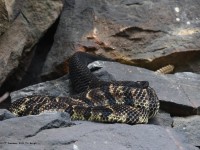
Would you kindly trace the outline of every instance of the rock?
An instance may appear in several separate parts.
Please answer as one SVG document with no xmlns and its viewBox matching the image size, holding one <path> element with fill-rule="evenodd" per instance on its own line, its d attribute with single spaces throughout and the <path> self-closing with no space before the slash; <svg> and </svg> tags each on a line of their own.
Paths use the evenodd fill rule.
<svg viewBox="0 0 200 150">
<path fill-rule="evenodd" d="M 15 149 L 12 145 L 13 142 L 15 145 L 20 147 L 20 149 L 34 149 L 34 147 L 40 149 L 58 149 L 62 150 L 66 149 L 83 150 L 89 149 L 102 150 L 112 150 L 137 149 L 144 150 L 148 149 L 159 150 L 176 150 L 180 148 L 190 150 L 196 150 L 198 149 L 188 143 L 186 138 L 182 135 L 172 129 L 168 128 L 164 128 L 159 126 L 153 125 L 138 125 L 132 126 L 124 124 L 106 124 L 86 122 L 80 121 L 82 122 L 74 122 L 78 124 L 70 127 L 54 129 L 44 130 L 38 133 L 34 136 L 26 138 L 19 140 L 11 138 L 7 139 L 1 140 L 1 143 L 7 143 L 2 145 L 2 149 L 6 148 L 9 149 Z"/>
<path fill-rule="evenodd" d="M 0 146 L 3 149 L 15 149 L 14 145 L 19 147 L 19 149 L 98 149 L 131 149 L 168 149 L 172 150 L 181 149 L 199 149 L 194 147 L 192 141 L 190 144 L 191 136 L 188 140 L 183 134 L 185 134 L 170 128 L 168 128 L 171 124 L 171 117 L 166 113 L 160 113 L 152 120 L 149 123 L 158 125 L 136 125 L 132 126 L 124 124 L 112 124 L 94 123 L 87 121 L 74 121 L 75 125 L 70 127 L 64 128 L 44 130 L 40 131 L 40 129 L 36 124 L 34 128 L 28 126 L 22 128 L 25 131 L 27 127 L 29 132 L 20 133 L 21 128 L 17 126 L 13 129 L 8 129 L 10 132 L 7 133 L 7 129 L 6 130 L 1 130 L 1 128 L 9 128 L 9 125 L 4 125 L 6 121 L 16 119 L 15 122 L 22 118 L 15 118 L 2 121 L 3 124 L 0 124 L 0 135 L 5 135 L 0 138 L 1 143 Z M 192 73 L 178 73 L 174 75 L 161 75 L 145 69 L 121 64 L 114 62 L 96 61 L 88 66 L 93 70 L 97 70 L 95 68 L 101 68 L 93 73 L 105 80 L 125 80 L 138 81 L 145 80 L 149 81 L 151 86 L 155 89 L 160 99 L 162 99 L 161 103 L 165 105 L 169 105 L 167 111 L 173 114 L 182 115 L 197 113 L 186 108 L 188 107 L 196 110 L 199 106 L 198 102 L 199 80 L 199 75 Z M 34 90 L 40 94 L 44 93 L 44 87 L 46 90 L 46 94 L 51 95 L 55 95 L 57 96 L 69 88 L 68 76 L 67 75 L 62 78 L 52 81 L 42 83 L 11 93 L 12 101 L 27 94 L 34 95 Z M 30 123 L 30 120 L 25 119 L 20 123 Z M 176 112 L 170 108 L 176 107 Z M 51 119 L 43 119 L 44 122 Z M 192 103 L 196 103 L 198 105 L 192 105 Z M 182 89 L 186 89 L 185 90 L 183 94 Z M 64 94 L 68 95 L 68 91 Z M 34 116 L 26 116 L 29 117 L 36 117 Z M 160 127 L 162 126 L 168 126 L 168 127 Z M 41 85 L 43 88 L 39 88 Z M 36 122 L 40 122 L 33 119 Z"/>
<path fill-rule="evenodd" d="M 0 102 L 2 105 L 2 101 L 3 102 L 7 99 L 8 99 L 10 95 L 9 92 L 4 93 L 1 97 L 0 95 Z"/>
<path fill-rule="evenodd" d="M 164 75 L 160 74 L 156 74 L 155 72 L 151 71 L 141 68 L 125 65 L 113 62 L 97 61 L 91 64 L 90 63 L 90 68 L 95 67 L 101 67 L 100 71 L 98 72 L 104 71 L 102 72 L 107 71 L 107 73 L 111 75 L 112 77 L 113 78 L 119 81 L 125 81 L 123 80 L 132 81 L 141 81 L 145 80 L 150 82 L 150 86 L 154 88 L 161 102 L 161 108 L 171 114 L 176 115 L 184 115 L 182 116 L 190 115 L 194 115 L 199 113 L 198 111 L 200 104 L 199 98 L 200 84 L 200 75 L 193 73 L 186 72 L 184 73 L 177 73 L 173 75 L 171 74 Z"/>
<path fill-rule="evenodd" d="M 9 105 L 10 107 L 11 101 L 10 93 L 7 92 L 5 93 L 1 96 L 0 97 L 0 109 L 8 109 Z M 1 90 L 0 93 L 2 92 Z"/>
<path fill-rule="evenodd" d="M 170 115 L 170 114 L 162 112 L 159 112 L 154 118 L 150 119 L 148 123 L 151 124 L 163 126 L 166 126 L 171 127 L 173 122 L 173 120 Z"/>
<path fill-rule="evenodd" d="M 183 133 L 184 133 L 189 140 L 189 142 L 193 145 L 200 147 L 200 125 L 199 127 L 200 121 L 200 116 L 191 116 L 189 117 L 184 118 L 180 117 L 175 117 L 173 118 L 174 122 L 173 123 L 173 127 L 174 129 Z"/>
<path fill-rule="evenodd" d="M 189 64 L 189 68 L 191 68 L 191 71 L 189 72 L 195 72 L 199 74 L 200 74 L 200 60 L 199 59 L 195 61 L 194 62 L 193 64 Z"/>
<path fill-rule="evenodd" d="M 16 117 L 16 116 L 12 114 L 12 113 L 5 109 L 0 109 L 0 121 L 12 118 Z"/>
<path fill-rule="evenodd" d="M 76 42 L 78 41 L 82 41 L 81 38 L 83 36 L 89 32 L 93 29 L 93 23 L 92 23 L 94 18 L 93 13 L 93 9 L 94 8 L 90 7 L 93 2 L 79 1 L 73 0 L 71 1 L 65 0 L 64 9 L 62 12 L 59 23 L 58 28 L 55 35 L 55 40 L 53 45 L 48 55 L 45 63 L 43 68 L 43 72 L 42 74 L 43 78 L 55 78 L 55 76 L 61 75 L 67 72 L 66 67 L 67 62 L 66 59 L 73 54 L 77 46 Z"/>
<path fill-rule="evenodd" d="M 4 0 L 0 0 L 0 37 L 3 33 L 4 34 L 5 31 L 9 28 L 10 24 L 8 13 L 6 7 L 6 6 L 5 2 L 6 3 Z"/>
<path fill-rule="evenodd" d="M 77 50 L 90 52 L 91 53 L 100 54 L 106 57 L 125 63 L 144 67 L 152 70 L 156 70 L 166 65 L 170 64 L 175 65 L 175 69 L 179 70 L 180 66 L 185 67 L 187 72 L 188 69 L 184 62 L 189 62 L 200 57 L 200 50 L 199 35 L 200 37 L 199 20 L 200 16 L 199 9 L 200 4 L 195 0 L 178 2 L 175 0 L 155 1 L 151 0 L 140 1 L 136 0 L 132 1 L 124 1 L 120 0 L 112 1 L 74 0 L 69 1 L 65 0 L 65 5 L 55 37 L 54 45 L 49 53 L 43 68 L 43 76 L 47 76 L 53 73 L 61 75 L 67 72 L 65 66 L 69 57 Z"/>
<path fill-rule="evenodd" d="M 54 39 L 54 35 L 58 24 L 58 18 L 55 23 L 50 27 L 44 35 L 39 41 L 35 47 L 33 48 L 34 54 L 33 59 L 32 57 L 31 63 L 28 68 L 25 75 L 24 75 L 22 79 L 15 89 L 16 90 L 21 89 L 28 86 L 39 83 L 43 81 L 48 81 L 48 79 L 45 80 L 41 79 L 41 74 L 42 68 L 44 64 L 46 57 L 49 51 L 53 44 Z"/>
<path fill-rule="evenodd" d="M 21 79 L 25 71 L 29 65 L 34 52 L 31 49 L 38 41 L 43 35 L 46 31 L 55 21 L 58 17 L 61 11 L 62 7 L 62 0 L 57 0 L 51 1 L 47 0 L 39 1 L 23 0 L 25 1 L 7 1 L 7 6 L 10 6 L 13 4 L 13 10 L 15 10 L 15 6 L 18 7 L 20 6 L 19 11 L 14 11 L 13 13 L 19 12 L 13 21 L 11 26 L 7 30 L 0 38 L 0 50 L 1 48 L 0 55 L 0 87 L 5 80 L 9 76 L 9 77 L 15 73 L 15 79 L 13 83 L 16 83 L 16 81 Z M 13 3 L 9 5 L 9 2 Z M 12 8 L 10 8 L 12 12 Z"/>
<path fill-rule="evenodd" d="M 19 117 L 5 120 L 1 122 L 0 127 L 0 134 L 2 139 L 0 141 L 2 142 L 4 138 L 10 139 L 9 138 L 17 139 L 21 139 L 31 137 L 36 135 L 43 130 L 54 128 L 57 128 L 70 126 L 73 124 L 70 122 L 70 118 L 69 114 L 61 112 L 55 112 L 53 113 L 43 113 L 39 115 L 34 116 L 30 115 L 32 116 Z"/>
<path fill-rule="evenodd" d="M 48 81 L 41 83 L 30 86 L 27 87 L 17 91 L 15 91 L 10 94 L 12 99 L 12 102 L 22 97 L 28 96 L 31 95 L 41 95 L 58 96 L 69 96 L 70 89 L 69 84 L 68 76 L 67 75 L 63 77 L 52 81 Z"/>
</svg>

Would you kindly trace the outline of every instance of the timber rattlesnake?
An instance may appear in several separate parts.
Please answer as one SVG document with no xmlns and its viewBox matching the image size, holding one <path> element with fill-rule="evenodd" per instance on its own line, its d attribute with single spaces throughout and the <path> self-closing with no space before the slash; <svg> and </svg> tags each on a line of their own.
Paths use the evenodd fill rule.
<svg viewBox="0 0 200 150">
<path fill-rule="evenodd" d="M 99 79 L 94 75 L 90 71 L 87 67 L 87 65 L 90 61 L 94 61 L 96 56 L 90 55 L 86 53 L 80 52 L 76 52 L 71 58 L 69 62 L 70 78 L 73 88 L 77 94 L 68 97 L 38 96 L 29 96 L 21 98 L 13 102 L 9 108 L 12 113 L 18 116 L 32 115 L 36 115 L 45 111 L 63 111 L 68 112 L 73 120 L 88 120 L 100 122 L 109 122 L 111 123 L 115 122 L 131 124 L 143 123 L 147 123 L 149 118 L 154 117 L 157 113 L 159 109 L 159 101 L 154 90 L 150 87 L 147 81 L 113 81 L 109 82 L 103 81 Z M 87 60 L 85 59 L 87 56 Z"/>
</svg>

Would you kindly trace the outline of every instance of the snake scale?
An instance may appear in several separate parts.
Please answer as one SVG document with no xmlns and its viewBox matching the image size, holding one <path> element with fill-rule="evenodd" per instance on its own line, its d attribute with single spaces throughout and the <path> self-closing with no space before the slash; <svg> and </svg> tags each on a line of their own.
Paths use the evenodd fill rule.
<svg viewBox="0 0 200 150">
<path fill-rule="evenodd" d="M 72 87 L 77 94 L 71 95 L 68 97 L 58 97 L 37 95 L 33 96 L 29 96 L 21 98 L 13 102 L 9 108 L 10 111 L 17 116 L 36 115 L 46 111 L 55 111 L 68 112 L 70 115 L 72 120 L 87 120 L 99 122 L 118 123 L 136 124 L 147 123 L 150 118 L 154 117 L 157 113 L 159 109 L 160 104 L 157 96 L 153 88 L 150 87 L 148 81 L 109 81 L 111 82 L 99 80 L 87 67 L 87 64 L 97 59 L 97 57 L 83 52 L 76 52 L 69 60 L 69 75 Z"/>
</svg>

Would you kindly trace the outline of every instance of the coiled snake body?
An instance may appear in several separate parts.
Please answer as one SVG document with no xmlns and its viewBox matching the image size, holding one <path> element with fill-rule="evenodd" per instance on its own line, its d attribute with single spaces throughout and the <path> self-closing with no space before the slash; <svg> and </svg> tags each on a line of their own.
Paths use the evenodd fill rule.
<svg viewBox="0 0 200 150">
<path fill-rule="evenodd" d="M 117 122 L 130 124 L 147 123 L 149 118 L 154 117 L 157 113 L 159 109 L 159 101 L 157 96 L 155 92 L 149 85 L 147 81 L 112 81 L 108 82 L 100 80 L 94 75 L 90 71 L 87 67 L 87 64 L 96 59 L 96 57 L 82 52 L 76 52 L 71 58 L 69 62 L 69 66 L 70 76 L 71 83 L 74 90 L 78 94 L 67 97 L 39 96 L 29 96 L 21 98 L 13 102 L 9 108 L 12 113 L 18 116 L 32 115 L 36 115 L 46 111 L 59 111 L 68 112 L 73 120 L 87 120 L 101 122 L 108 122 L 112 123 Z"/>
</svg>

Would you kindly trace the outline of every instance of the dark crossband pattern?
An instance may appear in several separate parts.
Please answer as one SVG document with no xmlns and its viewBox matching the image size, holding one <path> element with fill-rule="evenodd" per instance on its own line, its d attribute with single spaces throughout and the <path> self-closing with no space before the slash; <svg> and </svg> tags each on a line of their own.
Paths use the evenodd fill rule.
<svg viewBox="0 0 200 150">
<path fill-rule="evenodd" d="M 19 99 L 12 103 L 9 109 L 12 113 L 18 116 L 32 115 L 36 115 L 46 111 L 55 111 L 68 112 L 70 115 L 72 120 L 87 120 L 99 122 L 103 122 L 114 123 L 116 122 L 121 123 L 134 124 L 143 123 L 147 123 L 149 118 L 154 117 L 157 113 L 159 109 L 160 104 L 157 96 L 155 92 L 149 85 L 147 81 L 139 81 L 135 82 L 131 81 L 114 81 L 108 82 L 102 81 L 96 78 L 90 71 L 87 67 L 87 62 L 91 62 L 91 60 L 87 61 L 87 58 L 82 64 L 80 60 L 88 55 L 90 59 L 94 60 L 94 56 L 84 53 L 79 52 L 74 54 L 70 60 L 70 79 L 72 83 L 73 88 L 75 88 L 78 94 L 67 97 L 39 96 L 29 96 Z"/>
</svg>

